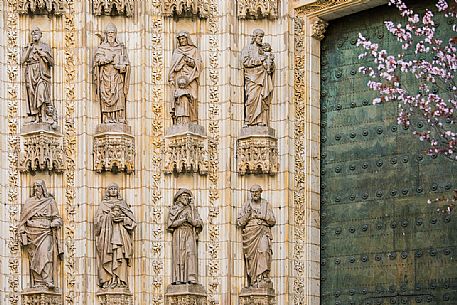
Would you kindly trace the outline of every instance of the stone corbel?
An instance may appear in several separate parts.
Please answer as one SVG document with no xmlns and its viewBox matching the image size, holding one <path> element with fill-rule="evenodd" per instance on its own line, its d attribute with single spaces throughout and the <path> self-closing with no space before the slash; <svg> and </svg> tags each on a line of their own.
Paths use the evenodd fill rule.
<svg viewBox="0 0 457 305">
<path fill-rule="evenodd" d="M 325 33 L 329 23 L 321 19 L 318 18 L 313 22 L 312 27 L 312 32 L 311 36 L 316 39 L 320 41 L 321 40 L 325 37 Z"/>
<path fill-rule="evenodd" d="M 262 0 L 258 1 L 246 0 L 237 0 L 237 15 L 239 19 L 248 19 L 277 18 L 278 16 L 279 0 Z"/>
<path fill-rule="evenodd" d="M 189 17 L 196 16 L 202 18 L 207 18 L 210 12 L 209 5 L 209 0 L 164 0 L 163 5 L 163 14 L 166 16 Z"/>
<path fill-rule="evenodd" d="M 62 297 L 62 293 L 57 288 L 56 290 L 37 288 L 27 288 L 22 293 L 22 304 L 27 305 L 43 304 L 50 305 L 63 305 Z"/>
<path fill-rule="evenodd" d="M 106 15 L 123 15 L 129 17 L 133 16 L 134 12 L 135 2 L 134 0 L 93 0 L 92 5 L 93 10 L 93 14 L 97 16 Z"/>
<path fill-rule="evenodd" d="M 51 14 L 60 15 L 64 14 L 68 6 L 67 4 L 67 0 L 50 0 L 46 1 L 38 0 L 17 0 L 17 10 L 19 14 L 28 14 L 30 13 L 36 15 L 40 15 L 45 14 L 49 15 Z"/>
</svg>

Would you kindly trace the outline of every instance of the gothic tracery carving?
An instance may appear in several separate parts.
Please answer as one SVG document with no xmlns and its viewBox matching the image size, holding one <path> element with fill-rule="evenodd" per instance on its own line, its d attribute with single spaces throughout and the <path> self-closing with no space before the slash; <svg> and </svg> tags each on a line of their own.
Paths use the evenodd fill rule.
<svg viewBox="0 0 457 305">
<path fill-rule="evenodd" d="M 238 18 L 242 19 L 251 18 L 257 19 L 264 18 L 278 18 L 278 0 L 238 0 L 237 5 Z"/>
<path fill-rule="evenodd" d="M 128 17 L 133 16 L 134 12 L 135 0 L 93 0 L 92 4 L 93 6 L 93 11 L 94 15 L 98 16 L 103 15 L 124 15 Z"/>
<path fill-rule="evenodd" d="M 29 12 L 33 14 L 50 14 L 55 13 L 53 14 L 59 15 L 64 14 L 68 6 L 67 3 L 68 0 L 50 0 L 46 1 L 38 0 L 17 0 L 17 9 L 18 13 L 23 14 L 28 14 Z"/>
<path fill-rule="evenodd" d="M 172 16 L 174 15 L 179 17 L 192 16 L 198 16 L 201 18 L 207 18 L 209 15 L 209 0 L 164 0 L 163 7 L 163 14 L 166 16 Z"/>
</svg>

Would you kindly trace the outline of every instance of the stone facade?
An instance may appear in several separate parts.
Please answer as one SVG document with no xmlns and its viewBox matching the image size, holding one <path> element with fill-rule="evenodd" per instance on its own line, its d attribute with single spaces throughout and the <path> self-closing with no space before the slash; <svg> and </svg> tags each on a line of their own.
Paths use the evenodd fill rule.
<svg viewBox="0 0 457 305">
<path fill-rule="evenodd" d="M 35 1 L 10 0 L 1 2 L 4 14 L 0 14 L 0 23 L 5 34 L 0 37 L 4 69 L 0 79 L 4 103 L 0 103 L 1 158 L 0 195 L 2 199 L 0 224 L 2 248 L 0 254 L 2 264 L 0 298 L 6 304 L 22 304 L 37 295 L 26 296 L 27 260 L 17 237 L 22 203 L 28 198 L 33 181 L 42 178 L 55 198 L 63 223 L 62 229 L 65 253 L 58 280 L 63 304 L 166 304 L 168 299 L 184 298 L 193 304 L 230 305 L 239 301 L 243 304 L 318 304 L 319 292 L 319 44 L 325 23 L 314 21 L 330 19 L 359 7 L 361 1 L 351 0 L 310 3 L 302 0 L 246 1 L 195 0 L 191 1 L 160 0 L 138 1 L 48 1 L 59 4 L 51 14 L 49 6 L 44 13 L 26 5 Z M 27 170 L 34 141 L 20 130 L 27 120 L 26 99 L 20 62 L 20 50 L 29 43 L 29 33 L 35 26 L 39 26 L 55 57 L 51 90 L 60 129 L 56 140 L 57 162 L 38 160 L 39 167 Z M 94 215 L 103 198 L 103 190 L 111 183 L 117 183 L 136 217 L 137 227 L 133 235 L 133 259 L 128 273 L 130 290 L 113 295 L 98 291 L 94 225 Z M 128 52 L 131 70 L 125 108 L 129 131 L 100 133 L 101 109 L 96 97 L 92 71 L 93 57 L 108 23 L 116 24 L 118 37 Z M 277 224 L 271 228 L 272 242 L 271 281 L 275 291 L 247 291 L 241 232 L 236 228 L 236 216 L 249 197 L 248 187 L 255 184 L 263 185 L 262 197 L 271 203 Z M 167 290 L 172 281 L 172 235 L 167 233 L 167 216 L 174 195 L 180 187 L 191 190 L 204 225 L 197 242 L 199 281 L 205 294 Z M 276 67 L 272 81 L 274 91 L 271 99 L 269 125 L 275 133 L 252 134 L 247 138 L 240 137 L 245 126 L 244 75 L 240 58 L 243 47 L 249 44 L 254 29 L 262 29 L 265 34 L 263 41 L 270 44 Z M 176 34 L 184 30 L 189 32 L 201 55 L 203 63 L 198 83 L 198 124 L 203 127 L 203 132 L 168 133 L 173 124 L 170 114 L 174 91 L 167 78 L 176 44 Z M 177 157 L 174 141 L 181 141 L 185 151 L 192 150 L 191 157 Z M 93 4 L 120 3 L 115 9 L 94 9 Z M 267 157 L 254 157 L 260 146 L 267 148 Z M 43 298 L 57 299 L 54 294 Z M 255 159 L 264 159 L 259 166 Z"/>
</svg>

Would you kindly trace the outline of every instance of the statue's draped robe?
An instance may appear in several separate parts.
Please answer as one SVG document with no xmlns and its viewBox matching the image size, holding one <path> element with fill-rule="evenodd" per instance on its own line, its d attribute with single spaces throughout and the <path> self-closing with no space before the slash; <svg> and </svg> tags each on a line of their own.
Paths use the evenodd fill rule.
<svg viewBox="0 0 457 305">
<path fill-rule="evenodd" d="M 125 283 L 128 283 L 128 265 L 129 267 L 133 256 L 133 243 L 132 238 L 133 230 L 136 226 L 136 221 L 132 212 L 124 200 L 117 199 L 103 200 L 96 212 L 95 219 L 95 231 L 98 266 L 99 283 L 102 287 L 104 283 L 112 281 L 115 276 Z M 112 216 L 111 211 L 115 205 L 118 205 L 125 217 L 123 222 L 115 223 Z"/>
<path fill-rule="evenodd" d="M 61 238 L 60 229 L 55 228 L 51 228 L 51 222 L 56 219 L 61 220 L 55 200 L 50 196 L 38 199 L 34 197 L 27 199 L 21 211 L 21 216 L 19 226 L 19 231 L 21 235 L 25 234 L 21 239 L 27 239 L 26 250 L 29 256 L 30 270 L 33 271 L 31 275 L 32 280 L 31 287 L 43 285 L 47 283 L 56 283 L 53 264 L 57 264 L 56 258 L 64 253 L 60 240 Z"/>
<path fill-rule="evenodd" d="M 45 56 L 41 56 L 32 50 L 28 58 L 29 59 L 24 59 L 24 74 L 27 97 L 27 111 L 28 115 L 34 116 L 39 114 L 44 104 L 51 103 L 51 68 L 54 64 L 54 60 L 49 45 L 40 42 L 38 45 L 28 46 L 24 51 L 25 54 L 28 48 L 40 48 L 45 54 Z"/>
<path fill-rule="evenodd" d="M 186 283 L 191 281 L 196 282 L 197 280 L 197 236 L 202 228 L 202 222 L 197 212 L 192 210 L 191 206 L 178 203 L 173 206 L 170 210 L 168 220 L 168 230 L 172 232 L 172 283 Z M 185 222 L 182 224 L 177 224 L 181 219 L 185 219 L 187 214 L 191 215 L 192 219 L 196 220 L 198 224 L 196 227 L 192 226 L 189 222 Z"/>
<path fill-rule="evenodd" d="M 238 217 L 238 224 L 242 229 L 242 235 L 243 249 L 246 265 L 246 273 L 247 273 L 250 285 L 253 285 L 259 275 L 271 270 L 271 259 L 272 254 L 271 245 L 272 238 L 271 227 L 275 225 L 276 221 L 271 206 L 267 201 L 262 199 L 259 205 L 251 201 L 245 203 Z M 247 212 L 250 205 L 252 209 L 252 213 Z"/>
<path fill-rule="evenodd" d="M 123 45 L 116 42 L 112 45 L 104 41 L 97 49 L 94 60 L 94 80 L 96 88 L 96 97 L 101 106 L 102 122 L 121 122 L 125 121 L 126 117 L 125 111 L 126 107 L 126 98 L 129 86 L 130 70 L 130 65 L 128 62 L 126 51 Z M 125 64 L 125 67 L 117 67 L 118 63 Z"/>
<path fill-rule="evenodd" d="M 269 125 L 269 112 L 273 90 L 272 76 L 264 66 L 260 55 L 261 51 L 260 47 L 255 44 L 250 44 L 243 49 L 241 56 L 244 69 L 245 95 L 245 121 L 248 126 L 257 125 Z"/>
<path fill-rule="evenodd" d="M 198 107 L 197 103 L 198 99 L 198 81 L 202 68 L 202 59 L 198 50 L 194 45 L 188 45 L 184 46 L 180 46 L 175 49 L 172 56 L 172 65 L 170 69 L 168 78 L 174 82 L 175 90 L 174 98 L 172 104 L 172 116 L 177 118 L 182 117 L 188 117 L 190 122 L 197 122 L 198 118 Z M 188 81 L 188 84 L 185 89 L 178 88 L 177 81 L 179 77 L 186 77 Z M 192 58 L 196 66 L 192 67 L 185 63 L 185 56 Z M 191 99 L 180 98 L 186 90 Z"/>
</svg>

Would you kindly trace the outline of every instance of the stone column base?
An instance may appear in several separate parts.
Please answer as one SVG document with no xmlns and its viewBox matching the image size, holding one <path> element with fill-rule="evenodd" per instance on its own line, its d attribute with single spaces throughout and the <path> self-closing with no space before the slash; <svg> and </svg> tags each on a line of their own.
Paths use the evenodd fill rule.
<svg viewBox="0 0 457 305">
<path fill-rule="evenodd" d="M 105 289 L 99 290 L 96 294 L 96 295 L 99 301 L 100 305 L 133 305 L 133 296 L 131 292 L 130 292 L 128 288 L 107 288 L 109 289 Z"/>
<path fill-rule="evenodd" d="M 239 305 L 276 305 L 275 296 L 275 292 L 273 288 L 254 288 L 248 287 L 250 288 L 243 288 L 239 296 Z"/>
<path fill-rule="evenodd" d="M 183 284 L 179 285 L 168 285 L 165 296 L 166 298 L 166 305 L 206 305 L 207 301 L 207 295 L 205 290 L 201 284 Z"/>
<path fill-rule="evenodd" d="M 236 156 L 237 164 L 237 172 L 242 175 L 251 174 L 266 174 L 273 175 L 278 172 L 278 141 L 275 135 L 274 129 L 266 126 L 249 126 L 243 128 L 237 140 Z"/>
<path fill-rule="evenodd" d="M 129 174 L 133 173 L 134 169 L 135 143 L 134 138 L 131 133 L 131 129 L 129 125 L 118 123 L 112 123 L 110 124 L 101 124 L 97 126 L 96 133 L 94 137 L 94 148 L 93 152 L 94 156 L 94 170 L 99 173 L 106 171 L 110 171 L 115 173 L 122 172 Z"/>
<path fill-rule="evenodd" d="M 63 138 L 62 134 L 58 131 L 58 127 L 52 128 L 48 123 L 31 123 L 23 126 L 21 135 L 24 140 L 23 145 L 24 149 L 20 156 L 18 167 L 21 172 L 33 172 L 46 170 L 50 172 L 62 172 L 64 168 Z"/>
<path fill-rule="evenodd" d="M 23 290 L 21 294 L 22 298 L 22 304 L 25 305 L 63 305 L 63 300 L 62 293 L 57 289 L 35 288 L 28 288 Z"/>
<path fill-rule="evenodd" d="M 165 148 L 164 171 L 165 174 L 170 174 L 174 173 L 178 174 L 185 173 L 198 173 L 202 175 L 206 175 L 208 170 L 208 165 L 206 143 L 206 135 L 203 126 L 192 123 L 187 124 L 172 125 L 167 131 L 165 137 Z"/>
</svg>

